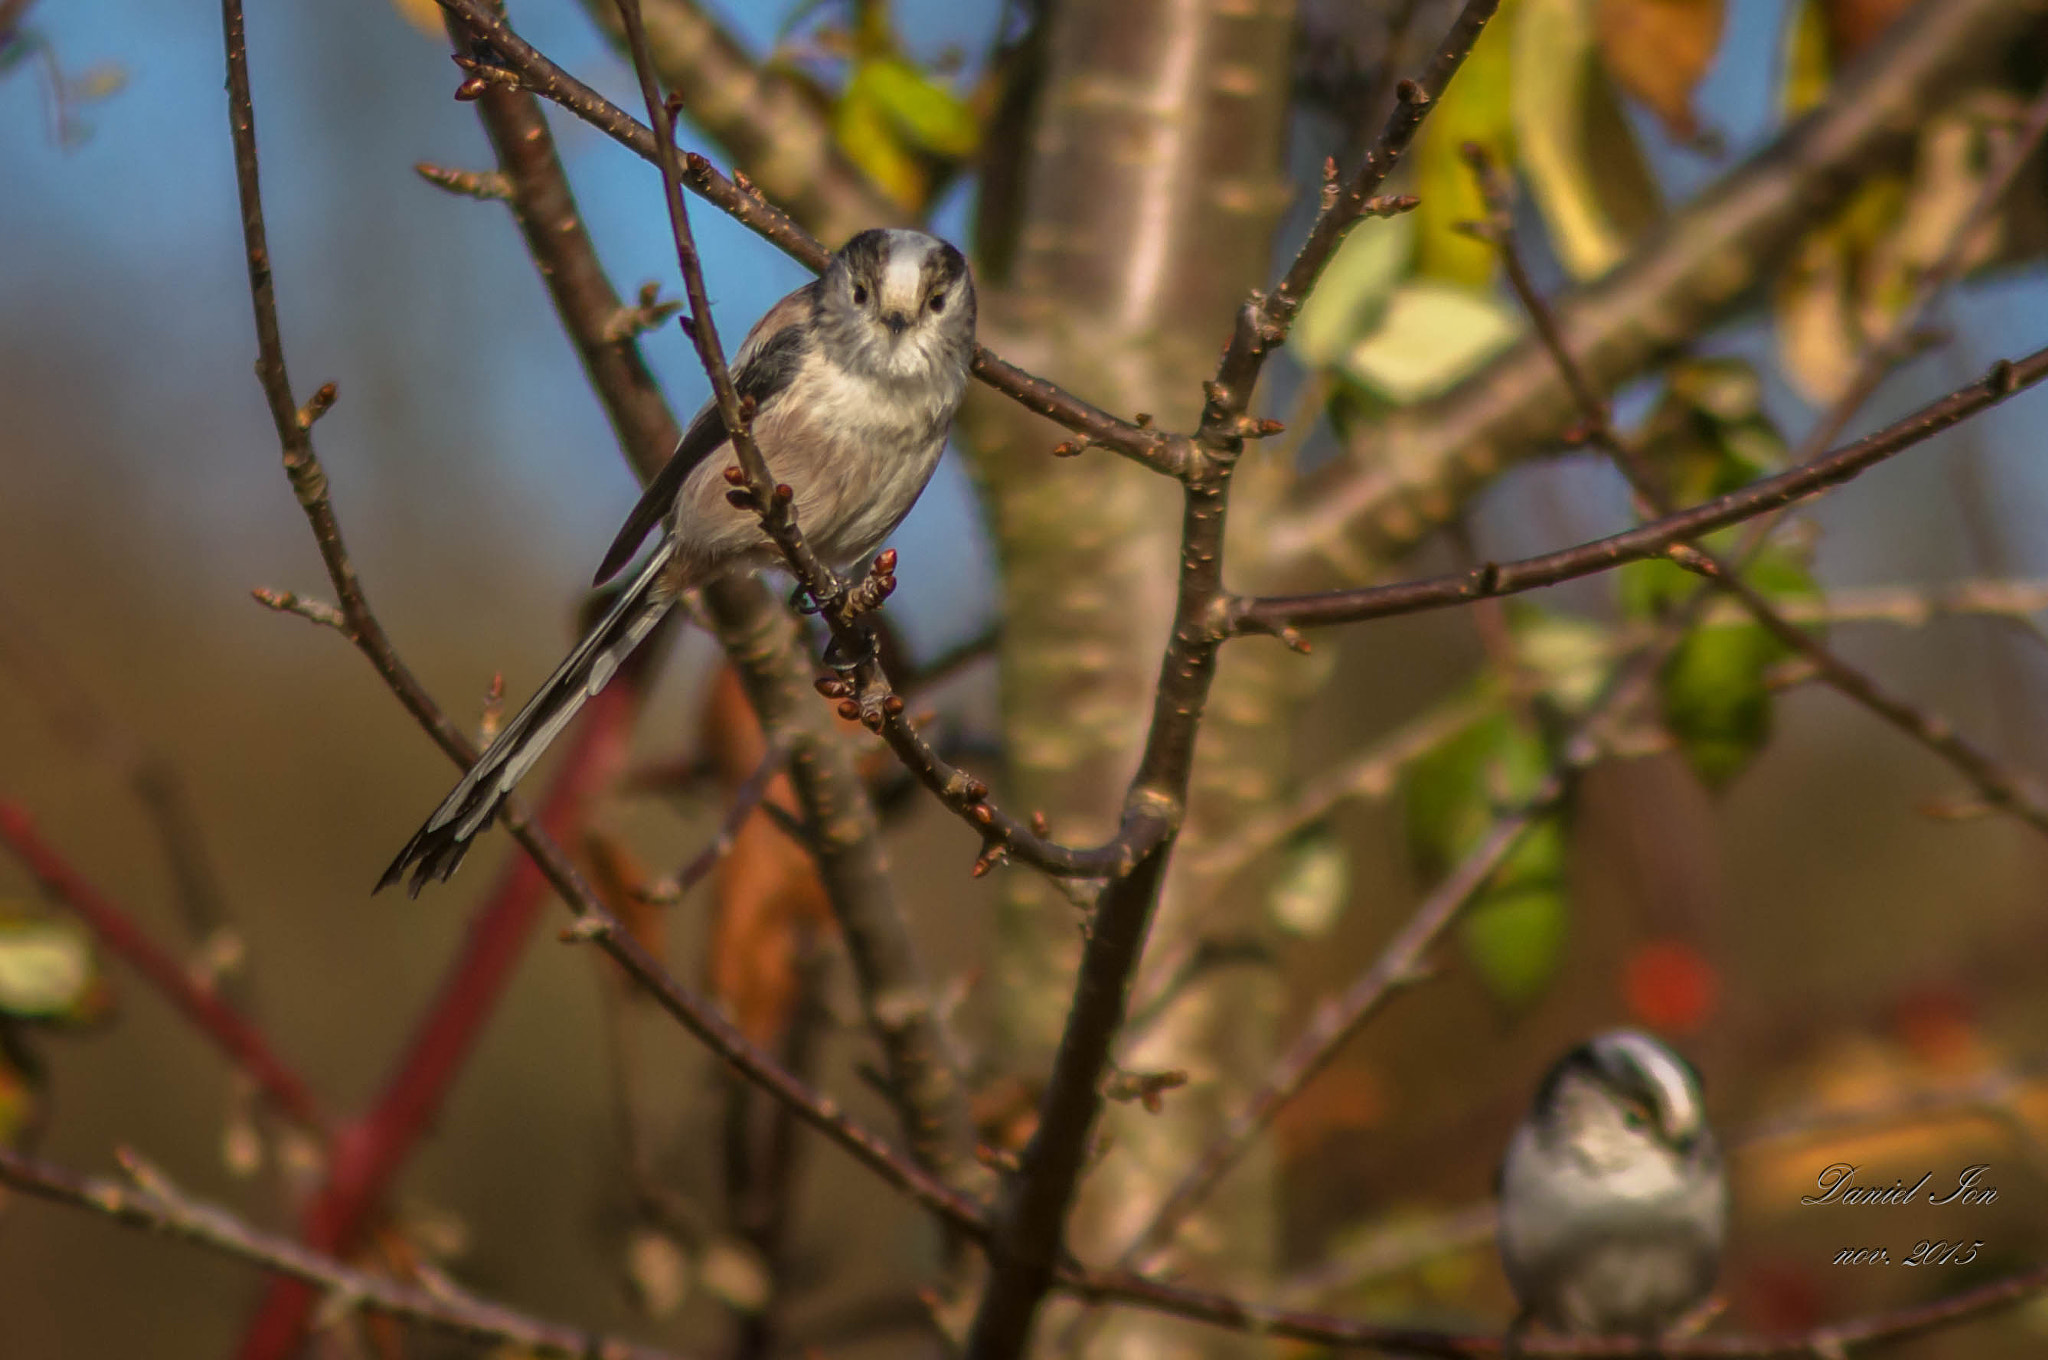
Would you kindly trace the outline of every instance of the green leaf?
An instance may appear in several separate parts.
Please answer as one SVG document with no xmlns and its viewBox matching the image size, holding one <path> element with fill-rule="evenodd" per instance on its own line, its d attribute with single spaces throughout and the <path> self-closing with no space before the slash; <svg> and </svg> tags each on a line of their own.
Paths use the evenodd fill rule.
<svg viewBox="0 0 2048 1360">
<path fill-rule="evenodd" d="M 1439 281 L 1413 280 L 1396 288 L 1375 330 L 1354 344 L 1343 359 L 1342 370 L 1372 391 L 1398 404 L 1423 400 L 1447 390 L 1514 341 L 1524 325 L 1520 313 L 1500 298 Z"/>
<path fill-rule="evenodd" d="M 1662 214 L 1662 194 L 1596 54 L 1594 26 L 1583 0 L 1524 0 L 1513 31 L 1512 113 L 1521 166 L 1559 259 L 1576 278 L 1601 275 L 1618 262 Z"/>
<path fill-rule="evenodd" d="M 1412 852 L 1427 873 L 1440 874 L 1467 856 L 1482 842 L 1500 810 L 1529 797 L 1540 784 L 1548 768 L 1548 756 L 1540 740 L 1504 710 L 1496 709 L 1412 764 L 1403 785 L 1405 820 Z"/>
<path fill-rule="evenodd" d="M 981 128 L 966 102 L 907 60 L 892 56 L 863 61 L 855 67 L 846 89 L 849 97 L 857 92 L 873 103 L 907 145 L 938 157 L 957 160 L 970 156 L 979 148 Z"/>
<path fill-rule="evenodd" d="M 1439 876 L 1479 848 L 1503 811 L 1527 800 L 1545 779 L 1551 761 L 1543 742 L 1508 711 L 1500 708 L 1414 764 L 1403 787 L 1410 848 L 1424 872 Z M 1520 1005 L 1533 997 L 1554 974 L 1561 955 L 1568 911 L 1566 877 L 1568 844 L 1563 814 L 1552 814 L 1528 829 L 1464 909 L 1459 924 L 1461 943 L 1492 995 L 1507 1004 Z"/>
<path fill-rule="evenodd" d="M 1521 0 L 1506 0 L 1475 46 L 1441 102 L 1425 124 L 1415 151 L 1413 190 L 1422 201 L 1411 215 L 1418 219 L 1416 273 L 1475 288 L 1491 282 L 1499 263 L 1497 248 L 1458 229 L 1460 224 L 1484 219 L 1487 210 L 1475 175 L 1461 154 L 1464 144 L 1471 141 L 1485 148 L 1498 166 L 1513 166 L 1514 138 L 1512 101 L 1514 12 Z"/>
<path fill-rule="evenodd" d="M 99 977 L 88 933 L 71 921 L 27 917 L 0 918 L 0 1014 L 22 1019 L 72 1019 L 91 1009 Z"/>
<path fill-rule="evenodd" d="M 1711 621 L 1693 630 L 1678 646 L 1660 674 L 1660 692 L 1664 722 L 1695 771 L 1710 788 L 1720 789 L 1748 766 L 1767 744 L 1772 730 L 1773 696 L 1765 681 L 1771 668 L 1792 655 L 1788 646 L 1746 617 L 1725 622 Z M 1764 551 L 1744 574 L 1744 580 L 1774 603 L 1818 598 L 1818 589 L 1799 555 L 1781 548 Z"/>
<path fill-rule="evenodd" d="M 1510 1006 L 1526 1005 L 1538 996 L 1556 974 L 1563 957 L 1569 919 L 1568 903 L 1562 886 L 1555 884 L 1488 892 L 1469 906 L 1459 924 L 1461 946 L 1490 993 L 1498 1000 Z M 1547 822 L 1529 832 L 1531 837 L 1561 834 L 1555 824 Z"/>
<path fill-rule="evenodd" d="M 1298 315 L 1288 341 L 1307 366 L 1321 368 L 1335 364 L 1343 353 L 1378 322 L 1395 287 L 1407 270 L 1413 253 L 1416 228 L 1414 211 L 1389 218 L 1364 220 L 1349 233 L 1322 273 Z"/>
</svg>

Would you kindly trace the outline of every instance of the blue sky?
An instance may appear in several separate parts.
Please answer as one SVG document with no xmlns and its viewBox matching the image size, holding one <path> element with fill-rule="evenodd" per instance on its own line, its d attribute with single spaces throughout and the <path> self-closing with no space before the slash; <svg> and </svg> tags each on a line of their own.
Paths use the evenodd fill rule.
<svg viewBox="0 0 2048 1360">
<path fill-rule="evenodd" d="M 459 77 L 443 46 L 408 28 L 382 0 L 330 5 L 254 5 L 250 24 L 266 194 L 287 339 L 300 393 L 333 377 L 343 402 L 320 436 L 360 553 L 407 549 L 432 554 L 444 521 L 477 533 L 518 536 L 525 567 L 574 588 L 634 495 L 505 213 L 428 189 L 409 170 L 415 159 L 481 167 L 488 153 L 471 110 L 448 97 Z M 188 528 L 194 540 L 298 535 L 303 528 L 275 516 L 267 429 L 248 366 L 254 352 L 234 214 L 216 11 L 170 0 L 43 1 L 32 20 L 70 72 L 110 62 L 127 72 L 127 88 L 85 111 L 93 135 L 68 150 L 47 134 L 42 81 L 25 67 L 0 82 L 0 208 L 0 324 L 22 356 L 0 381 L 0 402 L 30 396 L 96 367 L 106 379 L 76 392 L 73 434 L 143 492 L 152 520 Z M 560 141 L 602 255 L 625 292 L 652 277 L 674 294 L 675 263 L 653 171 L 585 127 L 558 117 Z M 980 573 L 919 573 L 913 564 L 978 531 L 966 481 L 952 459 L 903 532 L 905 618 L 918 645 L 935 648 L 972 630 L 993 599 L 986 552 L 968 554 Z M 1884 476 L 1889 495 L 1853 490 L 1832 510 L 1823 570 L 1836 579 L 1886 579 L 1899 538 L 1955 525 L 1924 513 L 1946 453 Z M 1723 56 L 1701 90 L 1701 105 L 1727 136 L 1731 164 L 1771 130 L 1781 0 L 1734 0 Z M 804 273 L 769 246 L 700 204 L 694 214 L 723 334 L 733 338 Z M 1963 292 L 1952 312 L 1970 370 L 2040 343 L 2048 283 L 2038 271 Z M 2045 483 L 2032 438 L 2039 408 L 2026 398 L 1985 421 L 1978 443 L 2027 564 Z M 571 0 L 515 8 L 525 34 L 611 97 L 637 102 L 630 74 Z M 995 6 L 918 0 L 898 9 L 921 54 L 985 47 Z M 650 336 L 648 355 L 679 408 L 694 408 L 706 386 L 679 334 Z M 1924 360 L 1872 411 L 1871 420 L 1953 383 L 1958 359 Z M 789 6 L 753 3 L 722 8 L 747 39 L 764 46 Z M 1699 156 L 1658 149 L 1659 172 L 1681 193 L 1719 173 Z M 439 567 L 454 587 L 487 570 L 451 546 Z M 1602 520 L 1624 511 L 1612 485 L 1593 475 L 1585 487 Z M 1720 343 L 1766 357 L 1769 339 L 1754 327 Z M 963 237 L 966 202 L 956 199 L 940 213 L 939 229 Z M 1794 431 L 1809 417 L 1781 387 L 1773 400 Z"/>
</svg>

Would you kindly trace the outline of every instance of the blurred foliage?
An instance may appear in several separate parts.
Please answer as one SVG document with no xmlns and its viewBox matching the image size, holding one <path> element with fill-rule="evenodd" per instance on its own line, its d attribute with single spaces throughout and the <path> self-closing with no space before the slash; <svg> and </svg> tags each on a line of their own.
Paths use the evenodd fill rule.
<svg viewBox="0 0 2048 1360">
<path fill-rule="evenodd" d="M 113 63 L 98 63 L 75 75 L 65 73 L 54 45 L 40 30 L 24 20 L 30 4 L 4 7 L 7 15 L 0 30 L 0 80 L 32 64 L 38 69 L 49 114 L 50 133 L 58 145 L 68 150 L 81 146 L 92 134 L 94 126 L 81 115 L 82 108 L 109 99 L 126 87 L 128 75 L 124 67 Z"/>
<path fill-rule="evenodd" d="M 925 208 L 953 175 L 979 153 L 984 126 L 1000 93 L 1000 71 L 990 71 L 969 94 L 957 93 L 934 69 L 921 65 L 911 56 L 886 0 L 828 2 L 798 6 L 784 22 L 782 40 L 768 65 L 804 88 L 829 115 L 832 135 L 842 151 L 889 197 L 912 212 Z M 843 70 L 835 87 L 803 64 L 806 57 Z M 797 32 L 801 25 L 824 10 L 842 11 L 833 19 Z"/>
</svg>

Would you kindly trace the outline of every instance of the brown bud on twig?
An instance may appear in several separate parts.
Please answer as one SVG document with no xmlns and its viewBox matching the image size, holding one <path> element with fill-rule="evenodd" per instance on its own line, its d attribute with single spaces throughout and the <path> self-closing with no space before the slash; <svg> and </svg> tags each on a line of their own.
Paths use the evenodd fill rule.
<svg viewBox="0 0 2048 1360">
<path fill-rule="evenodd" d="M 1080 442 L 1069 440 L 1056 445 L 1052 451 L 1052 455 L 1057 458 L 1067 458 L 1076 456 L 1085 450 L 1086 445 Z"/>
<path fill-rule="evenodd" d="M 693 176 L 701 178 L 713 173 L 713 168 L 709 160 L 701 154 L 696 152 L 687 152 L 684 157 L 686 170 Z"/>
<path fill-rule="evenodd" d="M 1414 79 L 1403 79 L 1397 84 L 1396 95 L 1403 103 L 1416 106 L 1425 106 L 1433 102 L 1431 97 Z"/>
<path fill-rule="evenodd" d="M 779 483 L 773 489 L 773 499 L 779 505 L 788 505 L 793 499 L 793 489 L 789 484 Z"/>
<path fill-rule="evenodd" d="M 1003 1174 L 1015 1174 L 1021 1170 L 1021 1161 L 1015 1152 L 978 1143 L 975 1148 L 975 1159 L 984 1166 Z M 925 1290 L 920 1293 L 931 1293 L 935 1302 L 937 1297 L 935 1291 Z"/>
<path fill-rule="evenodd" d="M 987 826 L 992 825 L 994 818 L 993 809 L 986 803 L 977 802 L 968 809 L 969 817 L 980 825 Z"/>
<path fill-rule="evenodd" d="M 884 717 L 878 708 L 874 710 L 864 710 L 860 712 L 860 719 L 863 725 L 873 732 L 880 732 L 884 724 Z"/>
<path fill-rule="evenodd" d="M 1156 420 L 1152 412 L 1136 412 L 1133 418 L 1133 423 L 1140 429 L 1150 429 Z"/>
<path fill-rule="evenodd" d="M 828 675 L 818 677 L 814 683 L 814 687 L 821 696 L 831 699 L 847 698 L 853 692 L 847 682 L 840 678 Z"/>
<path fill-rule="evenodd" d="M 736 487 L 746 485 L 746 479 L 745 472 L 736 464 L 724 469 L 723 476 L 729 484 Z"/>
<path fill-rule="evenodd" d="M 905 710 L 906 704 L 901 695 L 891 694 L 883 701 L 882 708 L 884 713 L 890 717 L 900 716 Z"/>
<path fill-rule="evenodd" d="M 974 802 L 979 802 L 987 798 L 990 791 L 989 786 L 977 779 L 970 777 L 965 786 L 965 792 L 968 799 Z"/>
<path fill-rule="evenodd" d="M 452 169 L 425 162 L 418 162 L 414 167 L 416 173 L 429 183 L 449 192 L 481 200 L 505 200 L 511 197 L 512 190 L 509 178 L 500 171 L 479 172 Z"/>
<path fill-rule="evenodd" d="M 1042 838 L 1050 835 L 1048 819 L 1042 810 L 1033 810 L 1030 817 L 1030 824 L 1034 833 Z"/>
<path fill-rule="evenodd" d="M 733 183 L 741 192 L 756 199 L 763 197 L 758 188 L 744 170 L 735 168 L 732 174 Z"/>
<path fill-rule="evenodd" d="M 300 430 L 309 430 L 313 424 L 331 409 L 338 397 L 337 385 L 331 381 L 324 384 L 312 394 L 307 403 L 298 410 L 296 419 Z"/>
<path fill-rule="evenodd" d="M 731 490 L 726 493 L 726 498 L 731 505 L 742 510 L 750 510 L 755 508 L 757 503 L 750 490 Z"/>
<path fill-rule="evenodd" d="M 971 876 L 977 878 L 984 877 L 995 868 L 1007 860 L 1008 854 L 1006 847 L 999 843 L 991 842 L 986 845 L 971 868 Z"/>
<path fill-rule="evenodd" d="M 502 725 L 505 684 L 502 670 L 494 673 L 486 694 L 484 706 L 478 729 L 480 744 L 487 746 L 500 730 Z"/>
<path fill-rule="evenodd" d="M 571 944 L 592 942 L 609 936 L 612 929 L 611 923 L 603 918 L 595 915 L 585 915 L 578 918 L 573 924 L 559 932 L 558 938 L 561 942 Z"/>
<path fill-rule="evenodd" d="M 862 717 L 862 711 L 858 702 L 851 698 L 845 698 L 837 706 L 836 711 L 841 718 L 850 721 Z"/>
<path fill-rule="evenodd" d="M 1126 1103 L 1136 1101 L 1149 1113 L 1156 1114 L 1162 1110 L 1162 1093 L 1186 1085 L 1189 1079 L 1187 1071 L 1174 1069 L 1154 1072 L 1113 1071 L 1104 1082 L 1103 1094 L 1106 1099 Z"/>
<path fill-rule="evenodd" d="M 469 101 L 477 98 L 493 85 L 512 90 L 522 89 L 522 81 L 517 72 L 499 64 L 494 60 L 483 60 L 464 54 L 451 54 L 451 58 L 459 68 L 468 73 L 468 78 L 459 85 L 456 94 L 458 100 Z"/>
</svg>

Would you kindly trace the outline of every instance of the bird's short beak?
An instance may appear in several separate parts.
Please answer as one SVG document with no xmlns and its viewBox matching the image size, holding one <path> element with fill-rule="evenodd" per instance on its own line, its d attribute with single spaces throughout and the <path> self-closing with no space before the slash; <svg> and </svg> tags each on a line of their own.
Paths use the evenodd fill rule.
<svg viewBox="0 0 2048 1360">
<path fill-rule="evenodd" d="M 882 319 L 883 323 L 894 336 L 900 336 L 910 327 L 911 319 L 907 314 L 900 311 L 892 311 L 883 315 Z"/>
</svg>

